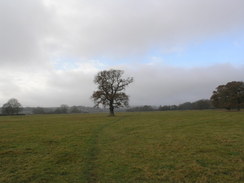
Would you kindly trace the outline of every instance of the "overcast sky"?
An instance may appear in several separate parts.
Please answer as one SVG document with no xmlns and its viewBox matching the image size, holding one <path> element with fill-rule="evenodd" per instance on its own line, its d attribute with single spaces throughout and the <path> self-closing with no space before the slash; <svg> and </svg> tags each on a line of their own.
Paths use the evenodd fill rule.
<svg viewBox="0 0 244 183">
<path fill-rule="evenodd" d="M 130 105 L 168 105 L 210 98 L 212 92 L 218 85 L 233 81 L 244 81 L 244 0 L 88 0 L 0 0 L 0 107 L 11 98 L 17 98 L 23 106 L 58 106 L 62 104 L 93 106 L 90 96 L 96 87 L 93 80 L 97 72 L 107 69 L 123 69 L 126 76 L 134 76 L 134 82 L 125 91 L 130 97 Z"/>
</svg>

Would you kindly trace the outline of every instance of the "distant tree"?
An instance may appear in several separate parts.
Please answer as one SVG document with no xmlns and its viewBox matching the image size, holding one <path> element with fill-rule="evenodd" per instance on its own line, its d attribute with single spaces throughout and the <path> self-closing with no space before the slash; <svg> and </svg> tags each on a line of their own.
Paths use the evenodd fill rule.
<svg viewBox="0 0 244 183">
<path fill-rule="evenodd" d="M 178 106 L 176 105 L 165 105 L 163 106 L 159 106 L 158 110 L 161 111 L 173 110 L 177 110 L 178 108 Z"/>
<path fill-rule="evenodd" d="M 187 102 L 177 105 L 179 106 L 175 105 L 169 105 L 161 106 L 157 109 L 160 111 L 175 110 L 195 110 L 212 109 L 213 107 L 213 106 L 210 100 L 206 99 L 202 99 L 194 102 Z"/>
<path fill-rule="evenodd" d="M 147 105 L 143 105 L 145 106 L 141 106 L 133 107 L 126 110 L 129 112 L 133 112 L 148 111 L 155 111 L 158 109 L 151 107 L 153 106 Z"/>
<path fill-rule="evenodd" d="M 152 106 L 148 105 L 144 105 L 141 109 L 143 111 L 154 111 L 155 110 Z"/>
<path fill-rule="evenodd" d="M 63 114 L 68 113 L 69 107 L 68 105 L 64 104 L 63 104 L 55 110 L 54 113 L 61 114 Z"/>
<path fill-rule="evenodd" d="M 60 107 L 61 113 L 68 113 L 69 107 L 68 105 L 64 104 L 63 103 Z"/>
<path fill-rule="evenodd" d="M 213 107 L 213 106 L 210 100 L 205 99 L 201 99 L 201 100 L 196 101 L 192 103 L 192 109 L 202 110 L 203 109 L 212 109 Z"/>
<path fill-rule="evenodd" d="M 12 99 L 9 99 L 7 103 L 3 104 L 2 109 L 2 114 L 10 115 L 19 114 L 19 111 L 20 113 L 23 109 L 21 105 L 18 101 L 18 100 L 14 98 L 10 98 Z"/>
<path fill-rule="evenodd" d="M 158 110 L 160 111 L 164 111 L 171 110 L 171 106 L 167 105 L 163 105 L 165 106 L 159 106 Z"/>
<path fill-rule="evenodd" d="M 44 109 L 45 108 L 39 107 L 35 107 L 37 108 L 33 108 L 32 113 L 35 114 L 45 114 L 46 113 Z"/>
<path fill-rule="evenodd" d="M 179 105 L 178 108 L 180 110 L 191 110 L 192 108 L 192 103 L 190 102 L 186 102 L 184 103 Z"/>
<path fill-rule="evenodd" d="M 110 115 L 114 117 L 114 109 L 116 108 L 128 106 L 129 97 L 122 91 L 124 91 L 126 86 L 133 82 L 133 78 L 129 77 L 125 79 L 121 78 L 124 73 L 124 71 L 111 69 L 112 70 L 105 70 L 98 73 L 95 77 L 94 81 L 98 86 L 98 90 L 94 92 L 92 96 L 90 97 L 94 100 L 95 106 L 103 105 L 104 107 L 108 106 L 110 111 Z"/>
<path fill-rule="evenodd" d="M 80 113 L 81 111 L 77 106 L 74 106 L 70 107 L 70 113 Z"/>
<path fill-rule="evenodd" d="M 211 100 L 213 104 L 216 108 L 225 108 L 229 110 L 233 108 L 236 108 L 238 111 L 244 103 L 244 82 L 238 81 L 231 81 L 233 82 L 229 82 L 225 85 L 219 85 L 213 93 L 211 97 Z"/>
<path fill-rule="evenodd" d="M 170 108 L 170 110 L 178 110 L 178 106 L 176 105 L 171 105 Z"/>
</svg>

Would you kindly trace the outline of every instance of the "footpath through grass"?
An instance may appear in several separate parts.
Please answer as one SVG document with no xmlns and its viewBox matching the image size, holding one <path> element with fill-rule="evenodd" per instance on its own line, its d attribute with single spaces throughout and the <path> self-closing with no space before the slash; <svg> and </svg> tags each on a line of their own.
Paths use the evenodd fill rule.
<svg viewBox="0 0 244 183">
<path fill-rule="evenodd" d="M 114 117 L 108 117 L 104 114 L 45 115 L 0 117 L 0 183 L 55 182 L 88 182 L 187 182 L 244 182 L 244 112 L 206 111 L 175 111 L 170 112 L 126 113 L 121 113 Z"/>
</svg>

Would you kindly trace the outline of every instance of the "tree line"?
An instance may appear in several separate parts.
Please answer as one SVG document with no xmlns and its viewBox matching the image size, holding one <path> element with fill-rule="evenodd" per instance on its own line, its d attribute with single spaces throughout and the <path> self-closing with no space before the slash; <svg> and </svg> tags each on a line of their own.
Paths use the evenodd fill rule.
<svg viewBox="0 0 244 183">
<path fill-rule="evenodd" d="M 214 107 L 211 101 L 207 99 L 204 99 L 193 102 L 187 102 L 177 105 L 167 105 L 156 107 L 148 105 L 133 107 L 130 108 L 126 111 L 130 112 L 145 111 L 164 111 L 181 110 L 196 110 L 213 109 Z"/>
<path fill-rule="evenodd" d="M 58 107 L 23 107 L 12 105 L 10 108 L 6 109 L 5 106 L 0 108 L 0 115 L 15 115 L 34 114 L 65 114 L 84 113 L 93 113 L 104 112 L 108 112 L 108 109 L 90 107 L 82 106 L 69 106 L 65 104 L 63 104 Z M 18 101 L 17 99 L 14 100 Z M 18 103 L 21 105 L 19 102 Z"/>
<path fill-rule="evenodd" d="M 225 109 L 230 110 L 234 109 L 240 111 L 241 108 L 244 108 L 244 82 L 240 81 L 233 81 L 225 84 L 226 85 L 221 85 L 217 86 L 216 90 L 214 90 L 212 96 L 208 99 L 204 99 L 193 102 L 186 102 L 179 105 L 167 105 L 161 106 L 158 108 L 151 106 L 147 105 L 143 106 L 135 107 L 129 109 L 126 111 L 158 111 L 179 110 L 193 110 L 214 109 Z"/>
<path fill-rule="evenodd" d="M 33 114 L 66 114 L 83 113 L 89 113 L 104 112 L 104 110 L 99 108 L 90 107 L 80 106 L 69 106 L 65 104 L 63 104 L 58 107 L 35 107 L 30 109 L 32 110 L 28 110 Z"/>
</svg>

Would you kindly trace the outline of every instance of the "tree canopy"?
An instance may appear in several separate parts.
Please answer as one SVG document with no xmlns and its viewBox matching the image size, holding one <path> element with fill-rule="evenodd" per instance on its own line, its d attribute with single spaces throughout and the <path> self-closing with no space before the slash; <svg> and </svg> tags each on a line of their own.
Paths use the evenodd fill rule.
<svg viewBox="0 0 244 183">
<path fill-rule="evenodd" d="M 94 81 L 98 86 L 98 90 L 94 92 L 92 96 L 90 97 L 94 100 L 95 106 L 103 105 L 105 107 L 109 107 L 111 117 L 112 116 L 114 116 L 114 110 L 115 108 L 124 107 L 128 106 L 129 97 L 122 91 L 124 91 L 126 86 L 133 82 L 133 78 L 129 77 L 125 79 L 121 78 L 124 73 L 124 71 L 111 69 L 112 70 L 105 70 L 98 73 L 95 77 Z"/>
<path fill-rule="evenodd" d="M 216 108 L 225 108 L 229 110 L 235 108 L 238 110 L 240 110 L 241 106 L 242 108 L 244 104 L 244 82 L 240 81 L 231 81 L 233 82 L 229 82 L 225 85 L 219 85 L 213 93 L 211 97 L 211 100 L 213 104 Z"/>
</svg>

